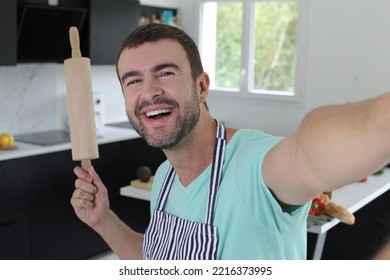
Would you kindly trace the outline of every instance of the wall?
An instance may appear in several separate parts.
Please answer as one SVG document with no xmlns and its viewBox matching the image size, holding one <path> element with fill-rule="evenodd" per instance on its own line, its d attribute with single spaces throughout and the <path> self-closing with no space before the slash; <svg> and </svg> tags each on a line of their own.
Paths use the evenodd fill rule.
<svg viewBox="0 0 390 280">
<path fill-rule="evenodd" d="M 5 132 L 17 133 L 27 131 L 36 131 L 58 126 L 58 121 L 57 110 L 58 106 L 57 102 L 56 83 L 57 76 L 55 64 L 22 64 L 15 66 L 4 66 L 0 67 L 0 132 Z"/>
<path fill-rule="evenodd" d="M 56 129 L 67 129 L 67 106 L 64 68 L 62 64 L 47 63 L 35 64 L 23 63 L 16 66 L 0 66 L 0 132 L 9 132 L 15 134 Z M 120 85 L 117 79 L 114 66 L 92 66 L 92 85 L 95 96 L 99 96 L 104 102 L 103 115 L 105 122 L 112 122 L 123 121 L 127 119 L 124 106 Z"/>
<path fill-rule="evenodd" d="M 309 53 L 307 69 L 304 101 L 300 104 L 293 104 L 278 102 L 243 100 L 210 96 L 209 105 L 213 114 L 230 126 L 256 128 L 279 135 L 286 135 L 296 128 L 303 117 L 312 108 L 325 104 L 349 102 L 371 97 L 390 90 L 390 0 L 317 0 L 310 2 L 310 25 L 308 45 Z M 64 116 L 66 112 L 64 105 L 65 90 L 62 65 L 49 64 L 35 65 L 24 64 L 13 67 L 0 67 L 0 131 L 9 130 L 13 132 L 51 128 L 64 125 Z M 113 66 L 93 66 L 93 89 L 104 96 L 106 123 L 126 120 L 121 92 Z M 196 39 L 197 35 L 197 1 L 177 1 L 181 15 L 181 21 L 183 28 Z"/>
<path fill-rule="evenodd" d="M 209 101 L 209 107 L 216 116 L 224 120 L 229 125 L 239 127 L 252 127 L 264 130 L 275 134 L 286 135 L 296 128 L 304 115 L 313 108 L 324 104 L 349 102 L 371 97 L 390 90 L 390 25 L 390 0 L 317 0 L 315 1 L 308 1 L 310 14 L 310 25 L 308 45 L 309 53 L 306 77 L 305 96 L 303 103 L 298 105 L 263 101 L 224 99 L 210 96 Z M 183 28 L 196 38 L 198 33 L 197 26 L 194 16 L 198 4 L 194 0 L 191 4 L 180 2 Z"/>
</svg>

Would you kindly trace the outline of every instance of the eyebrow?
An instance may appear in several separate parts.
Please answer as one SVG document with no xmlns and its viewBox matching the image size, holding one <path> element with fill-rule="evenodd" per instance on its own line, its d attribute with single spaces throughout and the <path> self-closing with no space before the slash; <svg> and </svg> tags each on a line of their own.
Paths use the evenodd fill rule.
<svg viewBox="0 0 390 280">
<path fill-rule="evenodd" d="M 121 79 L 122 83 L 128 78 L 139 75 L 140 72 L 138 71 L 129 71 L 122 75 Z"/>
<path fill-rule="evenodd" d="M 154 67 L 153 70 L 155 72 L 159 71 L 166 68 L 175 68 L 173 69 L 180 71 L 181 73 L 181 71 L 180 67 L 176 64 L 172 63 L 162 63 L 164 64 L 160 64 Z"/>
<path fill-rule="evenodd" d="M 153 67 L 152 72 L 157 72 L 164 69 L 169 68 L 173 68 L 178 71 L 181 72 L 181 71 L 180 67 L 176 64 L 172 63 L 162 63 L 164 64 L 155 65 L 157 66 Z M 130 71 L 125 73 L 124 73 L 121 78 L 121 81 L 123 82 L 128 78 L 140 75 L 140 72 L 138 71 Z"/>
</svg>

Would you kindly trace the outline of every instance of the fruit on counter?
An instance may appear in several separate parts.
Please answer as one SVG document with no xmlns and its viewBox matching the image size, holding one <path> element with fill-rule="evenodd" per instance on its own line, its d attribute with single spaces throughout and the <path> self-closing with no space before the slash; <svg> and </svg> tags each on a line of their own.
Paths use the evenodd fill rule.
<svg viewBox="0 0 390 280">
<path fill-rule="evenodd" d="M 321 215 L 325 215 L 339 219 L 343 223 L 351 225 L 355 223 L 355 216 L 347 209 L 339 205 L 332 201 L 327 193 L 323 191 L 318 197 L 313 198 L 311 206 L 309 212 L 310 215 L 315 216 Z"/>
<path fill-rule="evenodd" d="M 9 147 L 13 145 L 14 143 L 14 136 L 12 134 L 8 133 L 1 133 L 0 136 L 0 147 Z"/>
<path fill-rule="evenodd" d="M 140 181 L 144 182 L 148 182 L 150 179 L 152 175 L 152 172 L 150 168 L 146 166 L 141 166 L 141 167 L 137 169 L 137 176 Z"/>
</svg>

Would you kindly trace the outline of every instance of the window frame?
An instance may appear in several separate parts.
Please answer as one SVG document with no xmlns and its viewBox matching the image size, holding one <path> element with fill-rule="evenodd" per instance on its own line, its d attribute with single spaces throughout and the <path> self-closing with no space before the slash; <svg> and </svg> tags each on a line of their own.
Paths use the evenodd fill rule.
<svg viewBox="0 0 390 280">
<path fill-rule="evenodd" d="M 222 3 L 233 2 L 242 2 L 243 6 L 242 38 L 241 51 L 241 69 L 240 86 L 238 90 L 226 88 L 210 89 L 210 96 L 221 97 L 252 101 L 281 102 L 296 104 L 303 104 L 306 96 L 307 80 L 308 41 L 309 25 L 309 4 L 310 0 L 199 0 L 198 8 L 199 22 L 198 36 L 201 56 L 203 52 L 201 46 L 203 46 L 203 36 L 202 32 L 203 28 L 203 4 L 209 2 L 218 2 Z M 287 95 L 283 92 L 267 90 L 252 90 L 249 88 L 250 80 L 250 58 L 254 56 L 253 40 L 255 30 L 254 25 L 255 19 L 254 6 L 256 2 L 297 2 L 298 6 L 298 17 L 296 49 L 295 82 L 295 90 L 293 95 Z"/>
</svg>

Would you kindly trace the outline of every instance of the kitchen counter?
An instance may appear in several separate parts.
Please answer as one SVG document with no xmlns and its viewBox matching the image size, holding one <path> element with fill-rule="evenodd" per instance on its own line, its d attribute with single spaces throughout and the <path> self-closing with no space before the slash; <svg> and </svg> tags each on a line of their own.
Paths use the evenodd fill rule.
<svg viewBox="0 0 390 280">
<path fill-rule="evenodd" d="M 374 175 L 368 176 L 367 182 L 358 182 L 347 185 L 332 192 L 332 201 L 342 206 L 352 213 L 356 212 L 390 190 L 390 168 L 386 168 L 383 174 L 379 175 Z M 313 259 L 321 259 L 322 253 L 324 246 L 327 232 L 340 223 L 340 220 L 336 218 L 331 218 L 329 221 L 321 225 L 311 225 L 307 231 L 318 235 L 315 246 L 314 251 Z"/>
<path fill-rule="evenodd" d="M 29 144 L 20 141 L 16 142 L 17 149 L 9 150 L 0 150 L 0 171 L 1 175 L 0 188 L 0 259 L 50 259 L 55 260 L 84 259 L 106 251 L 108 247 L 98 234 L 79 220 L 70 204 L 70 199 L 74 191 L 74 186 L 76 177 L 73 171 L 75 166 L 79 166 L 80 162 L 73 161 L 71 155 L 71 145 L 67 137 L 56 143 L 65 143 L 46 146 Z M 149 166 L 154 172 L 165 159 L 165 155 L 160 149 L 152 148 L 131 128 L 114 127 L 110 124 L 98 130 L 99 159 L 92 163 L 105 184 L 110 202 L 110 206 L 120 218 L 136 231 L 143 232 L 150 218 L 148 206 L 135 200 L 131 203 L 119 194 L 120 187 L 135 179 L 137 169 L 141 166 Z M 138 213 L 135 218 L 134 213 Z"/>
<path fill-rule="evenodd" d="M 67 150 L 71 150 L 71 143 L 67 143 L 52 145 L 45 146 L 25 143 L 16 141 L 15 143 L 16 149 L 10 149 L 0 150 L 0 161 L 8 160 L 13 159 L 31 156 L 44 154 Z M 140 138 L 139 134 L 133 129 L 108 126 L 104 126 L 98 130 L 97 135 L 98 144 L 104 144 L 133 139 Z"/>
</svg>

